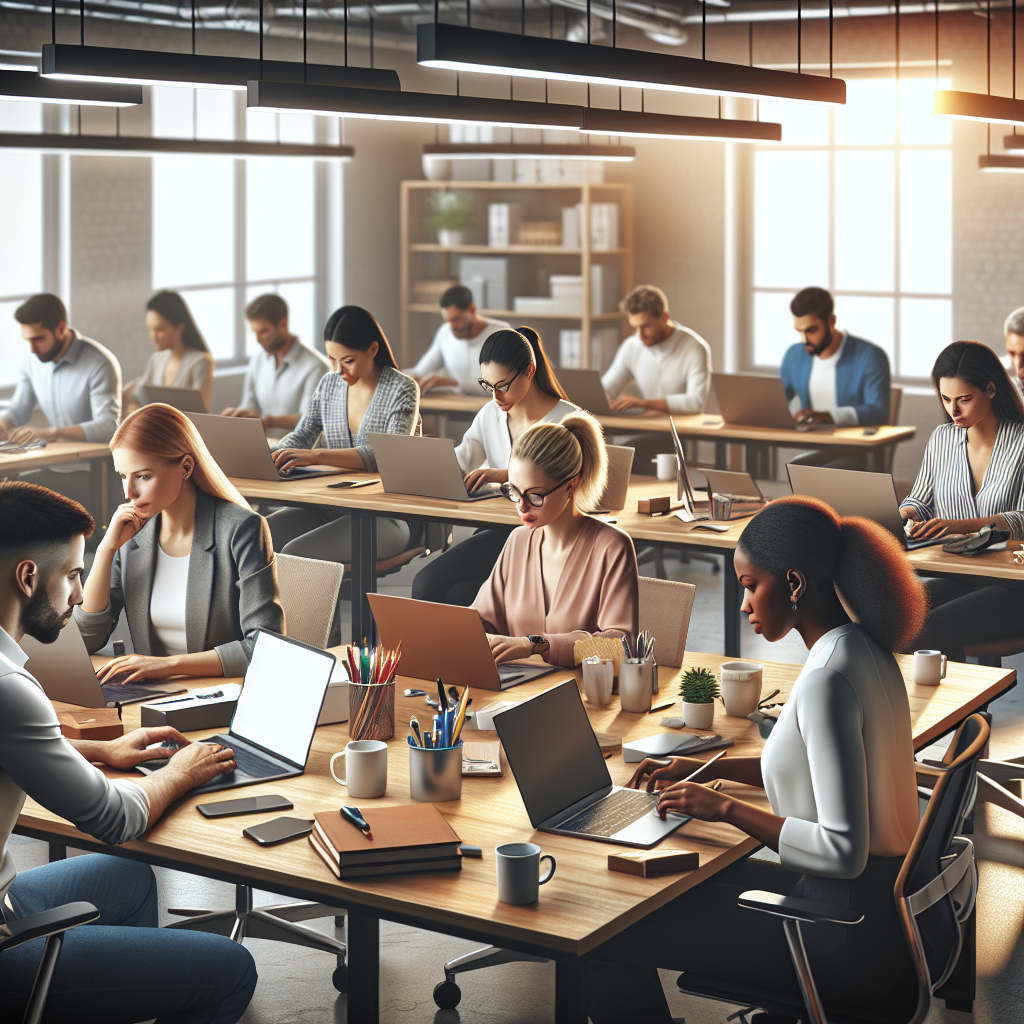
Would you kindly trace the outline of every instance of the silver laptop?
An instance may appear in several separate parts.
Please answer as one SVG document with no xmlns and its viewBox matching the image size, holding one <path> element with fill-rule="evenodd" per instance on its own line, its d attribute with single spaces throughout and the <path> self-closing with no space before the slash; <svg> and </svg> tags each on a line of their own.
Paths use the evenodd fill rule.
<svg viewBox="0 0 1024 1024">
<path fill-rule="evenodd" d="M 296 640 L 259 630 L 238 701 L 227 733 L 207 737 L 202 742 L 230 747 L 235 755 L 237 768 L 192 791 L 196 793 L 211 792 L 303 775 L 336 656 Z M 165 766 L 166 761 L 160 760 L 137 765 L 139 771 L 149 775 Z"/>
<path fill-rule="evenodd" d="M 44 644 L 27 635 L 23 637 L 20 645 L 29 658 L 26 668 L 40 684 L 49 699 L 90 708 L 104 708 L 168 696 L 186 691 L 178 684 L 165 684 L 162 688 L 151 683 L 120 684 L 115 682 L 100 683 L 77 624 L 72 618 L 52 644 Z"/>
<path fill-rule="evenodd" d="M 572 369 L 558 368 L 556 372 L 558 380 L 572 403 L 595 415 L 633 415 L 642 414 L 648 410 L 638 407 L 633 407 L 613 413 L 606 393 L 601 382 L 601 371 L 590 369 Z"/>
<path fill-rule="evenodd" d="M 884 527 L 896 537 L 907 551 L 945 543 L 951 538 L 945 536 L 917 541 L 908 538 L 905 532 L 903 519 L 900 513 L 892 476 L 888 474 L 789 464 L 787 468 L 793 493 L 810 496 L 825 502 L 842 516 L 860 516 L 871 520 Z"/>
<path fill-rule="evenodd" d="M 301 467 L 287 474 L 280 473 L 273 461 L 263 424 L 259 418 L 218 416 L 202 413 L 188 413 L 189 417 L 195 425 L 214 459 L 228 477 L 272 481 L 287 481 L 325 475 L 341 474 L 348 471 L 339 468 L 323 467 Z"/>
<path fill-rule="evenodd" d="M 368 440 L 373 450 L 385 492 L 461 501 L 476 501 L 502 496 L 498 484 L 487 484 L 470 494 L 466 488 L 464 475 L 454 452 L 455 443 L 452 439 L 393 434 L 368 434 Z"/>
<path fill-rule="evenodd" d="M 750 474 L 746 472 L 728 471 L 708 468 L 701 468 L 700 472 L 704 475 L 707 481 L 709 494 L 716 493 L 746 500 L 764 501 L 764 496 L 756 482 Z"/>
<path fill-rule="evenodd" d="M 495 716 L 494 723 L 534 829 L 648 849 L 680 827 L 690 818 L 669 814 L 663 821 L 657 813 L 658 794 L 614 786 L 582 701 L 577 683 L 572 679 Z"/>
<path fill-rule="evenodd" d="M 780 377 L 765 375 L 712 373 L 713 384 L 722 417 L 725 423 L 805 432 L 830 433 L 836 428 L 831 424 L 795 424 Z"/>
<path fill-rule="evenodd" d="M 152 385 L 136 385 L 136 394 L 143 404 L 162 403 L 169 405 L 185 413 L 209 413 L 201 394 L 199 390 Z"/>
</svg>

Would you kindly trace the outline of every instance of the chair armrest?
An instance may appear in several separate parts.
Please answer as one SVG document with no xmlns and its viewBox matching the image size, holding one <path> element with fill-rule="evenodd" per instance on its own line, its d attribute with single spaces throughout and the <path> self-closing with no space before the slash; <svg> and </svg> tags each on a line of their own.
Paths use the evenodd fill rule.
<svg viewBox="0 0 1024 1024">
<path fill-rule="evenodd" d="M 863 919 L 863 915 L 826 904 L 796 898 L 760 890 L 751 890 L 743 893 L 738 897 L 738 905 L 798 921 L 813 923 L 829 922 L 852 925 L 860 923 Z"/>
<path fill-rule="evenodd" d="M 86 902 L 74 902 L 23 918 L 17 919 L 6 926 L 11 935 L 0 940 L 0 953 L 29 941 L 59 933 L 78 926 L 94 922 L 99 918 L 100 913 L 94 905 Z"/>
</svg>

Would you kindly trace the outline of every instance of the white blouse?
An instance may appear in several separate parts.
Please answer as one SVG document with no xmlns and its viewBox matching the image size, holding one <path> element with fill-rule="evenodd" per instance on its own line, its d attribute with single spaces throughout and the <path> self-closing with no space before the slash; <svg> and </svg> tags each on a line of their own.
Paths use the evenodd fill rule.
<svg viewBox="0 0 1024 1024">
<path fill-rule="evenodd" d="M 507 415 L 494 401 L 489 401 L 477 414 L 455 451 L 460 466 L 464 473 L 468 473 L 485 465 L 490 468 L 506 468 L 510 459 L 512 444 Z M 579 411 L 578 407 L 564 400 L 560 400 L 540 422 L 559 422 L 570 413 Z"/>
<path fill-rule="evenodd" d="M 853 622 L 830 631 L 816 642 L 762 753 L 762 776 L 773 812 L 785 818 L 778 851 L 784 868 L 834 878 L 855 878 L 863 871 L 869 854 L 890 857 L 906 854 L 918 827 L 919 816 L 909 702 L 905 683 L 894 656 L 879 646 L 865 630 Z"/>
<path fill-rule="evenodd" d="M 158 543 L 156 569 L 153 582 L 150 606 L 150 617 L 154 632 L 169 655 L 187 654 L 186 625 L 187 591 L 190 556 L 173 557 L 165 553 Z"/>
</svg>

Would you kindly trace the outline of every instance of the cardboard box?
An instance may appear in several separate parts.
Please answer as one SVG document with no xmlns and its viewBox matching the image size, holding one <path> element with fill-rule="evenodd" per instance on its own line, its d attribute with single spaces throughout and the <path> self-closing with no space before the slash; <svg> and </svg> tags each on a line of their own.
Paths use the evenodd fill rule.
<svg viewBox="0 0 1024 1024">
<path fill-rule="evenodd" d="M 686 851 L 670 851 L 654 853 L 646 851 L 631 851 L 608 855 L 608 866 L 609 870 L 632 874 L 642 877 L 655 877 L 694 870 L 699 867 L 699 856 L 696 852 Z"/>
<path fill-rule="evenodd" d="M 140 704 L 141 722 L 142 727 L 171 726 L 182 732 L 222 728 L 230 724 L 241 689 L 238 683 L 226 683 L 221 686 L 192 691 L 188 694 L 162 701 Z"/>
<path fill-rule="evenodd" d="M 109 740 L 121 737 L 124 733 L 124 727 L 116 708 L 100 708 L 98 709 L 82 709 L 74 711 L 62 711 L 58 715 L 62 733 L 66 738 L 84 740 Z"/>
<path fill-rule="evenodd" d="M 349 680 L 345 677 L 335 679 L 333 673 L 332 675 L 317 724 L 319 726 L 341 723 L 349 721 Z M 337 667 L 341 667 L 340 660 Z M 344 673 L 344 669 L 340 670 Z"/>
</svg>

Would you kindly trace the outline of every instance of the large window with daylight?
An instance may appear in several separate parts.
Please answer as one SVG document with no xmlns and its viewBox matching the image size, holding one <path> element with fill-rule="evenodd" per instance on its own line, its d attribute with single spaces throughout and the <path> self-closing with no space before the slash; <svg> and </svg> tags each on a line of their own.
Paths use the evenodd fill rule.
<svg viewBox="0 0 1024 1024">
<path fill-rule="evenodd" d="M 787 347 L 796 340 L 788 307 L 794 292 L 811 284 L 828 288 L 835 296 L 838 325 L 886 349 L 895 380 L 927 379 L 936 354 L 952 340 L 952 185 L 951 121 L 931 113 L 935 79 L 903 79 L 898 86 L 894 79 L 848 80 L 847 105 L 833 109 L 821 106 L 761 102 L 760 118 L 783 123 L 783 144 L 758 148 L 754 155 L 753 348 L 749 358 L 756 368 L 777 367 Z"/>
</svg>

